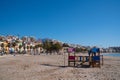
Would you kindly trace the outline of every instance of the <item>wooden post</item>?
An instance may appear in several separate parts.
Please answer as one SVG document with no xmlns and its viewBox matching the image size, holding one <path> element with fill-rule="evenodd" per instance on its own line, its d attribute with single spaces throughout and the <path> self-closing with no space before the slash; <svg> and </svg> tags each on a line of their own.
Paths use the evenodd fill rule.
<svg viewBox="0 0 120 80">
<path fill-rule="evenodd" d="M 75 68 L 75 64 L 76 62 L 74 58 L 74 60 L 74 66 Z M 75 57 L 75 51 L 74 53 L 74 57 Z"/>
<path fill-rule="evenodd" d="M 103 64 L 103 54 L 102 56 L 102 66 Z"/>
<path fill-rule="evenodd" d="M 70 55 L 68 51 L 68 68 L 70 66 L 69 57 Z"/>
<path fill-rule="evenodd" d="M 65 51 L 64 53 L 64 68 L 65 66 Z"/>
</svg>

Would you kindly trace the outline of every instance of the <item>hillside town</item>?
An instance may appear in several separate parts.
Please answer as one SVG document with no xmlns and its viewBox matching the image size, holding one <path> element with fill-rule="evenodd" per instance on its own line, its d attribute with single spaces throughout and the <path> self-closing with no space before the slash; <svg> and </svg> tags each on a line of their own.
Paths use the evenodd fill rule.
<svg viewBox="0 0 120 80">
<path fill-rule="evenodd" d="M 75 48 L 76 52 L 82 52 L 87 53 L 90 49 L 92 47 L 88 46 L 83 46 L 76 44 L 70 44 L 62 42 L 57 40 L 51 39 L 37 39 L 34 37 L 31 36 L 27 37 L 29 36 L 24 36 L 20 38 L 19 36 L 8 35 L 6 36 L 0 36 L 0 53 L 1 55 L 6 54 L 14 54 L 12 55 L 20 54 L 24 54 L 28 53 L 26 54 L 37 55 L 35 54 L 41 55 L 39 54 L 44 53 L 49 54 L 47 53 L 54 54 L 52 53 L 57 54 L 61 54 L 67 52 L 67 49 L 70 47 Z M 103 53 L 116 53 L 120 52 L 120 47 L 110 47 L 108 48 L 100 48 L 100 51 Z"/>
</svg>

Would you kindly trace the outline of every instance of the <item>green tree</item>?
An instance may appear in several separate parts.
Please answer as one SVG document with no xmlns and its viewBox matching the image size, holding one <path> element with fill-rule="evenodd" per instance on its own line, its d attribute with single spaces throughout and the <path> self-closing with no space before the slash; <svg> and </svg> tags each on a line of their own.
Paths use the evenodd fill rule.
<svg viewBox="0 0 120 80">
<path fill-rule="evenodd" d="M 34 48 L 32 47 L 34 46 L 30 46 L 30 49 Z"/>
<path fill-rule="evenodd" d="M 54 50 L 58 53 L 61 48 L 62 50 L 62 45 L 58 42 L 54 44 L 53 44 L 52 48 L 53 46 L 53 50 Z"/>
<path fill-rule="evenodd" d="M 82 49 L 77 47 L 75 48 L 75 52 L 82 52 Z"/>
<path fill-rule="evenodd" d="M 28 49 L 31 47 L 27 46 L 27 50 Z"/>
<path fill-rule="evenodd" d="M 2 50 L 2 52 L 5 52 L 4 45 L 4 43 L 1 44 Z M 5 53 L 0 54 L 3 55 Z"/>
<path fill-rule="evenodd" d="M 19 51 L 18 51 L 21 55 L 21 51 L 22 45 L 19 45 Z"/>
<path fill-rule="evenodd" d="M 47 53 L 50 52 L 51 54 L 52 49 L 51 51 L 52 44 L 53 43 L 46 40 L 43 44 L 43 48 L 45 49 Z"/>
<path fill-rule="evenodd" d="M 8 42 L 7 47 L 9 47 L 10 49 L 11 44 L 9 43 Z"/>
<path fill-rule="evenodd" d="M 2 42 L 1 47 L 4 48 L 4 43 L 3 44 Z"/>
<path fill-rule="evenodd" d="M 61 48 L 62 50 L 62 46 L 58 41 L 57 43 L 46 41 L 43 43 L 43 48 L 47 50 L 45 51 L 52 53 L 53 52 L 57 52 L 58 53 Z"/>
<path fill-rule="evenodd" d="M 43 45 L 41 44 L 37 44 L 38 47 L 43 47 Z"/>
<path fill-rule="evenodd" d="M 15 42 L 14 42 L 12 43 L 12 47 L 14 47 L 18 44 Z"/>
<path fill-rule="evenodd" d="M 22 45 L 19 45 L 19 49 L 23 48 L 22 47 Z"/>
<path fill-rule="evenodd" d="M 36 49 L 42 47 L 42 44 L 39 44 L 35 45 L 35 47 Z"/>
<path fill-rule="evenodd" d="M 64 47 L 68 47 L 70 46 L 66 43 L 65 43 L 61 46 Z"/>
</svg>

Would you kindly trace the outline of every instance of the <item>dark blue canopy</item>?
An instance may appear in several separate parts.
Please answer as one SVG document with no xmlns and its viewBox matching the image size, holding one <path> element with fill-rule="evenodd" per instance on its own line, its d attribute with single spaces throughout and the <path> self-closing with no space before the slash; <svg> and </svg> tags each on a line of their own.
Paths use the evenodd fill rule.
<svg viewBox="0 0 120 80">
<path fill-rule="evenodd" d="M 96 53 L 100 51 L 99 48 L 95 48 L 95 47 L 91 49 L 91 53 Z"/>
<path fill-rule="evenodd" d="M 93 53 L 95 54 L 100 52 L 100 49 L 95 47 L 94 47 L 88 52 L 89 56 L 92 52 Z"/>
</svg>

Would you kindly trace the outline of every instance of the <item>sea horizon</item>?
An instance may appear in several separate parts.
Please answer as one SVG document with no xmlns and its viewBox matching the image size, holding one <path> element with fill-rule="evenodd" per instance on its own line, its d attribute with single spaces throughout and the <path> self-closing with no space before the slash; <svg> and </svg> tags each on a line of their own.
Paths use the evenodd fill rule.
<svg viewBox="0 0 120 80">
<path fill-rule="evenodd" d="M 102 53 L 103 56 L 107 56 L 116 57 L 120 57 L 120 53 Z"/>
</svg>

